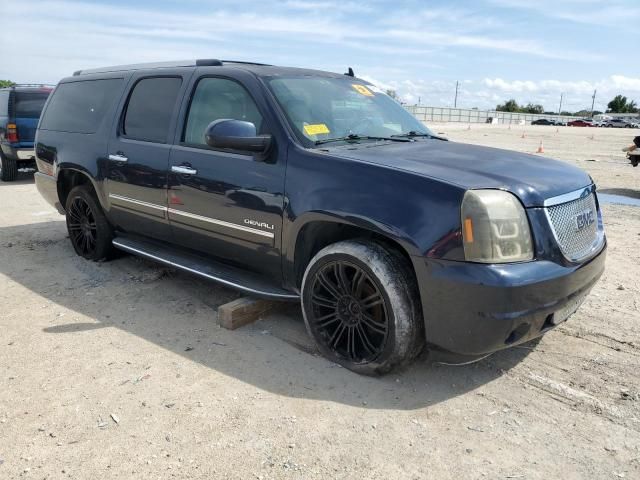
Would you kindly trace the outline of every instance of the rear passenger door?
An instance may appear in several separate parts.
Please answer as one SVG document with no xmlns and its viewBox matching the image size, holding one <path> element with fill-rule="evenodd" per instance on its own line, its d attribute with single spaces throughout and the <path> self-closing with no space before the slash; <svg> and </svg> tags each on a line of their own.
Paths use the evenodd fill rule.
<svg viewBox="0 0 640 480">
<path fill-rule="evenodd" d="M 128 91 L 119 109 L 120 114 L 114 126 L 108 148 L 105 188 L 108 194 L 111 220 L 122 230 L 166 241 L 171 237 L 167 214 L 167 197 L 168 163 L 178 109 L 191 72 L 164 71 L 152 74 L 141 72 L 132 77 Z"/>
</svg>

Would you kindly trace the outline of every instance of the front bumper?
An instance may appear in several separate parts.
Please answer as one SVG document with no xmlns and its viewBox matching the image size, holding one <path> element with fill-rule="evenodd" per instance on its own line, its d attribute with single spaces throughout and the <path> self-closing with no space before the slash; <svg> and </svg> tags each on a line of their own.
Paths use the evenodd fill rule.
<svg viewBox="0 0 640 480">
<path fill-rule="evenodd" d="M 434 347 L 461 361 L 468 361 L 523 342 L 536 338 L 552 328 L 586 296 L 604 271 L 606 243 L 597 255 L 585 263 L 566 267 L 550 261 L 542 260 L 516 264 L 486 265 L 414 257 L 423 308 L 427 342 Z"/>
</svg>

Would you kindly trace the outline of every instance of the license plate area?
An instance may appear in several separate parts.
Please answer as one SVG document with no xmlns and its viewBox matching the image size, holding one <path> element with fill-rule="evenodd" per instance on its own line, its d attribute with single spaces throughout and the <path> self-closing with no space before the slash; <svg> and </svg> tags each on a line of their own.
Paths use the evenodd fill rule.
<svg viewBox="0 0 640 480">
<path fill-rule="evenodd" d="M 556 326 L 566 321 L 572 315 L 576 312 L 585 300 L 585 295 L 582 295 L 577 298 L 571 300 L 564 306 L 559 310 L 554 313 L 550 323 L 554 326 Z"/>
</svg>

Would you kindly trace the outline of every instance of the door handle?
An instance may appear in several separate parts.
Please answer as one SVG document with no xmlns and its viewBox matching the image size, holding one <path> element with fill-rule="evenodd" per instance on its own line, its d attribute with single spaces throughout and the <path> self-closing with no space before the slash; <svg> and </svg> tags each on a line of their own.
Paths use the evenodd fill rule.
<svg viewBox="0 0 640 480">
<path fill-rule="evenodd" d="M 193 175 L 197 174 L 197 170 L 192 168 L 188 166 L 180 165 L 182 166 L 172 166 L 171 169 L 172 172 L 185 175 Z"/>
<path fill-rule="evenodd" d="M 128 161 L 128 157 L 125 156 L 121 154 L 109 154 L 108 157 L 109 160 L 115 162 L 125 163 Z"/>
</svg>

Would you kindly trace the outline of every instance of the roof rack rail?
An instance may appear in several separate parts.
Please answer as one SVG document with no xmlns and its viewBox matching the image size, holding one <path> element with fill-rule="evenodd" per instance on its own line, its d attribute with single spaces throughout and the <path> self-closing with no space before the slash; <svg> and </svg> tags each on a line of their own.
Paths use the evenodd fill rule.
<svg viewBox="0 0 640 480">
<path fill-rule="evenodd" d="M 197 66 L 221 66 L 225 63 L 240 64 L 262 66 L 269 66 L 271 65 L 261 63 L 244 61 L 209 59 L 197 59 L 195 60 L 171 61 L 122 65 L 89 69 L 78 70 L 73 72 L 73 76 L 84 75 L 98 73 L 106 73 L 130 70 L 148 69 L 169 68 Z"/>
<path fill-rule="evenodd" d="M 170 68 L 196 66 L 196 60 L 183 60 L 181 61 L 153 62 L 147 63 L 131 64 L 103 67 L 88 69 L 78 70 L 73 73 L 73 76 L 86 75 L 96 73 L 107 73 L 131 70 L 148 69 Z"/>
<path fill-rule="evenodd" d="M 248 65 L 265 66 L 274 66 L 270 64 L 269 64 L 254 62 L 245 61 L 227 60 L 222 60 L 223 63 L 231 63 Z"/>
<path fill-rule="evenodd" d="M 55 87 L 55 85 L 53 84 L 45 84 L 43 83 L 37 84 L 19 83 L 21 84 L 17 84 L 9 85 L 8 88 L 17 87 Z"/>
</svg>

